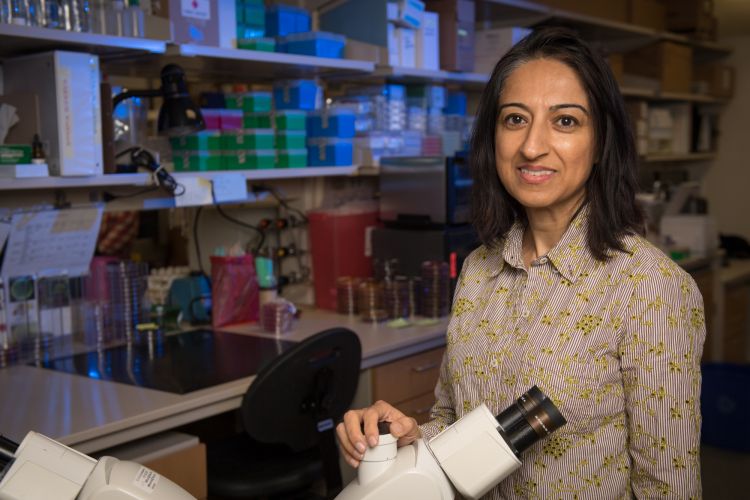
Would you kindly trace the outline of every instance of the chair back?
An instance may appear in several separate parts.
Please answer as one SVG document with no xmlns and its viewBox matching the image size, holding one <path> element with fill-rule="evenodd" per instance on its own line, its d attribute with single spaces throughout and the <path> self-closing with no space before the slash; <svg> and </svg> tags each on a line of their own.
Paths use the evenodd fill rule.
<svg viewBox="0 0 750 500">
<path fill-rule="evenodd" d="M 260 371 L 244 396 L 241 408 L 242 421 L 246 432 L 255 440 L 266 443 L 284 443 L 295 451 L 302 451 L 311 448 L 319 443 L 321 434 L 332 429 L 351 404 L 358 384 L 361 361 L 361 344 L 356 334 L 345 328 L 333 328 L 311 336 L 278 356 Z"/>
</svg>

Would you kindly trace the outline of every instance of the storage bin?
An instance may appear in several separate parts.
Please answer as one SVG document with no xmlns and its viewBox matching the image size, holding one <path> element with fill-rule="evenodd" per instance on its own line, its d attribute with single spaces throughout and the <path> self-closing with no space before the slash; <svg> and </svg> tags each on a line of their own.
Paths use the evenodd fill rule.
<svg viewBox="0 0 750 500">
<path fill-rule="evenodd" d="M 276 147 L 279 149 L 304 149 L 306 146 L 307 133 L 303 131 L 277 130 L 276 135 Z"/>
<path fill-rule="evenodd" d="M 274 135 L 272 129 L 245 129 L 243 130 L 231 131 L 222 135 L 223 146 L 224 150 L 242 150 L 265 149 L 274 149 Z"/>
<path fill-rule="evenodd" d="M 307 166 L 308 158 L 308 152 L 306 148 L 302 148 L 300 149 L 280 149 L 277 153 L 277 161 L 276 168 L 301 168 Z"/>
<path fill-rule="evenodd" d="M 750 412 L 750 365 L 746 365 L 722 363 L 710 363 L 702 366 L 701 408 L 702 418 L 702 426 L 701 437 L 702 443 L 721 448 L 746 453 L 750 452 L 750 434 L 746 430 L 747 417 Z"/>
<path fill-rule="evenodd" d="M 221 130 L 234 130 L 241 129 L 243 124 L 243 114 L 242 110 L 230 109 L 224 109 L 220 110 L 221 122 Z"/>
<path fill-rule="evenodd" d="M 266 11 L 265 7 L 262 3 L 254 4 L 247 4 L 246 2 L 242 9 L 237 9 L 238 20 L 240 16 L 243 24 L 258 28 L 262 27 L 265 31 L 265 19 Z"/>
<path fill-rule="evenodd" d="M 264 26 L 242 25 L 238 24 L 237 29 L 237 40 L 247 40 L 257 38 L 261 38 L 265 36 L 265 30 Z"/>
<path fill-rule="evenodd" d="M 316 31 L 317 32 L 296 33 L 284 37 L 281 41 L 284 47 L 283 51 L 289 53 L 331 58 L 342 58 L 346 39 L 344 36 L 332 33 Z"/>
<path fill-rule="evenodd" d="M 237 44 L 238 48 L 246 50 L 252 50 L 270 52 L 274 52 L 276 49 L 276 41 L 272 38 L 268 38 L 262 37 L 260 38 L 248 38 L 238 39 Z"/>
<path fill-rule="evenodd" d="M 224 163 L 224 168 L 228 170 L 268 169 L 274 168 L 276 161 L 276 151 L 272 149 L 267 150 L 241 150 L 225 152 Z"/>
<path fill-rule="evenodd" d="M 295 33 L 305 32 L 310 30 L 311 19 L 309 12 L 301 8 L 284 5 L 272 5 L 267 8 L 265 14 L 265 28 L 267 36 L 284 36 Z"/>
<path fill-rule="evenodd" d="M 242 110 L 247 113 L 270 112 L 272 103 L 270 92 L 260 91 L 248 92 L 241 94 Z"/>
<path fill-rule="evenodd" d="M 352 164 L 353 158 L 353 141 L 350 139 L 326 138 L 318 138 L 314 139 L 308 139 L 308 166 L 347 166 Z"/>
<path fill-rule="evenodd" d="M 217 151 L 222 149 L 222 136 L 220 131 L 203 131 L 197 133 L 179 137 L 170 138 L 171 147 L 175 152 L 188 150 L 189 151 L 196 151 L 200 150 L 207 151 Z"/>
<path fill-rule="evenodd" d="M 205 130 L 221 130 L 221 109 L 203 108 L 202 107 L 201 111 L 205 124 Z"/>
<path fill-rule="evenodd" d="M 308 110 L 315 109 L 320 91 L 320 87 L 312 80 L 294 80 L 280 83 L 274 87 L 274 103 L 277 110 L 299 109 Z"/>
<path fill-rule="evenodd" d="M 354 137 L 355 133 L 355 115 L 352 110 L 344 108 L 331 108 L 333 109 L 320 110 L 309 114 L 307 118 L 307 129 L 310 137 L 327 137 L 350 138 Z"/>
<path fill-rule="evenodd" d="M 176 171 L 206 171 L 223 170 L 224 168 L 222 151 L 194 151 L 192 152 L 184 152 L 173 155 L 173 161 Z"/>
<path fill-rule="evenodd" d="M 445 107 L 443 110 L 444 114 L 449 115 L 456 115 L 465 116 L 467 112 L 467 95 L 463 92 L 449 92 L 447 96 L 447 102 Z"/>
<path fill-rule="evenodd" d="M 271 113 L 249 113 L 245 112 L 243 118 L 243 128 L 248 129 L 270 129 L 272 126 Z"/>
<path fill-rule="evenodd" d="M 274 123 L 277 130 L 293 130 L 306 131 L 306 122 L 307 112 L 300 110 L 279 110 L 274 113 Z"/>
</svg>

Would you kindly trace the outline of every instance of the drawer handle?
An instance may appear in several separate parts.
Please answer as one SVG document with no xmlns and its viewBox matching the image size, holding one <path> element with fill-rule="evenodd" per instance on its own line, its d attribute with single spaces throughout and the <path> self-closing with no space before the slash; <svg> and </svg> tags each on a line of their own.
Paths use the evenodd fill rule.
<svg viewBox="0 0 750 500">
<path fill-rule="evenodd" d="M 440 365 L 436 362 L 431 362 L 433 363 L 429 363 L 415 367 L 412 368 L 412 371 L 417 372 L 415 373 L 420 373 L 431 370 L 439 366 Z"/>
<path fill-rule="evenodd" d="M 432 406 L 428 406 L 420 409 L 415 410 L 414 413 L 416 415 L 420 415 L 428 413 L 431 410 Z"/>
</svg>

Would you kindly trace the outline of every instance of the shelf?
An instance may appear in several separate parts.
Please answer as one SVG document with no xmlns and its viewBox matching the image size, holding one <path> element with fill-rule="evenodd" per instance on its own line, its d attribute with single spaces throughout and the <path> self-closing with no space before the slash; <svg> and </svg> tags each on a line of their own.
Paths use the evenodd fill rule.
<svg viewBox="0 0 750 500">
<path fill-rule="evenodd" d="M 30 190 L 39 189 L 63 189 L 112 187 L 121 186 L 151 186 L 151 175 L 146 173 L 136 173 L 134 174 L 112 174 L 90 177 L 59 177 L 55 176 L 35 178 L 13 179 L 0 179 L 0 191 Z M 181 178 L 192 177 L 199 177 L 210 180 L 221 174 L 242 174 L 248 181 L 263 180 L 274 180 L 319 177 L 365 175 L 372 175 L 367 167 L 351 166 L 341 167 L 315 167 L 257 170 L 241 170 L 198 172 L 177 172 L 172 174 L 178 182 Z"/>
<path fill-rule="evenodd" d="M 484 86 L 489 79 L 490 75 L 481 73 L 467 73 L 453 72 L 438 70 L 430 70 L 419 68 L 396 67 L 384 65 L 377 65 L 372 76 L 381 77 L 398 82 L 445 83 L 474 84 L 478 86 Z"/>
<path fill-rule="evenodd" d="M 726 99 L 711 96 L 703 94 L 682 93 L 674 92 L 659 92 L 656 96 L 656 100 L 686 101 L 699 103 L 720 104 L 727 103 Z"/>
<path fill-rule="evenodd" d="M 708 152 L 706 153 L 697 153 L 675 154 L 650 154 L 643 157 L 641 159 L 647 163 L 685 162 L 691 162 L 710 161 L 716 159 L 716 153 L 712 152 Z"/>
<path fill-rule="evenodd" d="M 374 62 L 344 59 L 328 58 L 282 53 L 184 44 L 167 46 L 166 54 L 136 59 L 138 65 L 130 61 L 117 62 L 107 66 L 111 72 L 123 75 L 141 75 L 147 70 L 157 74 L 161 67 L 169 63 L 179 64 L 190 77 L 218 80 L 230 79 L 237 80 L 274 80 L 288 78 L 309 78 L 319 76 L 353 76 L 369 74 L 375 70 Z"/>
<path fill-rule="evenodd" d="M 623 96 L 627 98 L 630 97 L 635 97 L 649 99 L 654 99 L 656 96 L 656 91 L 649 89 L 635 87 L 621 86 L 620 90 Z"/>
<path fill-rule="evenodd" d="M 163 53 L 167 50 L 165 41 L 140 38 L 124 37 L 91 33 L 81 33 L 30 26 L 23 26 L 0 23 L 0 58 L 50 50 L 64 50 L 83 51 L 97 54 L 104 59 L 133 55 L 141 53 Z"/>
<path fill-rule="evenodd" d="M 731 53 L 732 48 L 715 42 L 696 40 L 677 33 L 656 30 L 626 22 L 614 21 L 551 7 L 544 4 L 526 0 L 480 0 L 476 7 L 478 26 L 492 27 L 515 26 L 533 27 L 543 24 L 565 25 L 578 31 L 583 38 L 610 52 L 624 52 L 638 48 L 660 40 L 669 41 L 690 45 L 694 50 L 694 60 L 699 63 L 718 59 Z"/>
</svg>

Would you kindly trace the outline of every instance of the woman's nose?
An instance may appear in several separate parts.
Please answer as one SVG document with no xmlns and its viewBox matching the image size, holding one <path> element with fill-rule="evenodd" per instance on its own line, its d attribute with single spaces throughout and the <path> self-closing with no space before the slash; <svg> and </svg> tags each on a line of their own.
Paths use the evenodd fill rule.
<svg viewBox="0 0 750 500">
<path fill-rule="evenodd" d="M 527 129 L 527 134 L 521 148 L 521 152 L 526 159 L 531 160 L 544 156 L 548 151 L 549 147 L 548 140 L 548 131 L 542 122 L 534 122 Z"/>
</svg>

